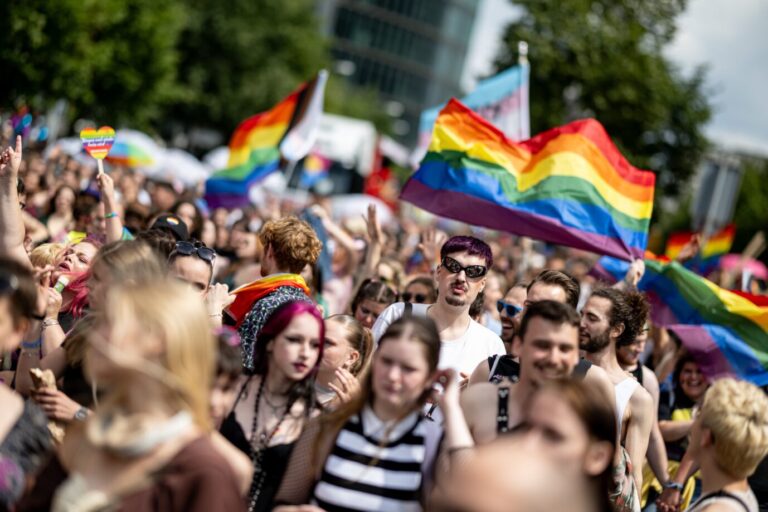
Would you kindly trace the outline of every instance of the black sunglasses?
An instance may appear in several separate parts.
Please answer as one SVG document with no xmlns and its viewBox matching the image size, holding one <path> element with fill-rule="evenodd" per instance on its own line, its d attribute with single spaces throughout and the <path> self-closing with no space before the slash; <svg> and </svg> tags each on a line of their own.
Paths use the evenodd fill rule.
<svg viewBox="0 0 768 512">
<path fill-rule="evenodd" d="M 176 242 L 175 250 L 169 255 L 179 254 L 185 256 L 191 256 L 196 255 L 201 259 L 212 264 L 216 256 L 216 254 L 214 250 L 210 248 L 201 246 L 192 242 L 184 241 Z"/>
<path fill-rule="evenodd" d="M 460 263 L 454 259 L 446 256 L 442 261 L 442 266 L 447 269 L 450 273 L 457 274 L 463 270 L 468 278 L 474 279 L 475 278 L 479 278 L 485 276 L 487 272 L 487 267 L 480 265 L 473 265 L 462 267 Z"/>
<path fill-rule="evenodd" d="M 405 292 L 401 295 L 404 302 L 411 302 L 411 299 L 413 299 L 413 302 L 421 304 L 426 302 L 427 296 L 424 294 L 419 293 L 413 294 L 409 292 Z"/>
<path fill-rule="evenodd" d="M 523 308 L 519 306 L 513 304 L 507 303 L 501 300 L 497 300 L 497 310 L 499 313 L 506 312 L 507 316 L 514 317 L 521 312 Z"/>
</svg>

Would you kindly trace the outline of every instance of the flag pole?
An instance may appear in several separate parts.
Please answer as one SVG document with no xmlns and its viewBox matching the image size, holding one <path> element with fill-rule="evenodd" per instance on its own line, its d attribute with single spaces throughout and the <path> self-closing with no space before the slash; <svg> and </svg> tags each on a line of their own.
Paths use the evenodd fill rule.
<svg viewBox="0 0 768 512">
<path fill-rule="evenodd" d="M 529 102 L 528 94 L 530 67 L 528 59 L 528 43 L 525 41 L 518 41 L 518 63 L 524 76 L 525 83 L 521 85 L 520 93 L 518 96 L 518 134 L 521 140 L 525 140 L 530 137 Z"/>
</svg>

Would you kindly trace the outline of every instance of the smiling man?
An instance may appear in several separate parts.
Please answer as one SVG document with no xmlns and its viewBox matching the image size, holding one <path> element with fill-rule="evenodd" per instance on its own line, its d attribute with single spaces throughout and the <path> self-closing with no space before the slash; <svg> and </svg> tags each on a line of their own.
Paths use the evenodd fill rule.
<svg viewBox="0 0 768 512">
<path fill-rule="evenodd" d="M 537 387 L 547 380 L 570 378 L 579 360 L 579 316 L 570 305 L 551 300 L 542 300 L 530 304 L 526 309 L 514 342 L 514 351 L 520 354 L 520 379 L 515 385 L 487 383 L 474 384 L 465 390 L 461 398 L 462 407 L 468 425 L 477 444 L 489 443 L 499 435 L 513 430 L 522 420 L 522 408 Z"/>
<path fill-rule="evenodd" d="M 436 276 L 438 291 L 438 301 L 434 304 L 410 304 L 411 310 L 409 314 L 430 317 L 436 324 L 441 340 L 439 368 L 453 368 L 465 381 L 478 364 L 494 354 L 505 354 L 504 346 L 499 336 L 470 318 L 469 309 L 479 293 L 483 290 L 486 284 L 486 274 L 493 263 L 493 259 L 490 247 L 483 241 L 470 236 L 456 236 L 449 239 L 441 248 L 441 263 L 438 268 Z M 376 343 L 391 323 L 404 315 L 406 308 L 405 303 L 399 302 L 392 305 L 382 312 L 373 326 L 372 330 Z"/>
</svg>

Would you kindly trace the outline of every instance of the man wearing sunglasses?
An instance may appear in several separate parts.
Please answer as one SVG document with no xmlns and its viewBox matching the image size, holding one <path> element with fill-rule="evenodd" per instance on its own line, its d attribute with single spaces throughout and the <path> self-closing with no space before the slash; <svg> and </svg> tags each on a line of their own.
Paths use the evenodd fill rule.
<svg viewBox="0 0 768 512">
<path fill-rule="evenodd" d="M 437 303 L 425 304 L 414 303 L 410 305 L 410 314 L 429 317 L 436 323 L 441 339 L 439 369 L 451 368 L 457 371 L 464 383 L 478 363 L 493 355 L 505 353 L 504 346 L 499 336 L 470 318 L 469 309 L 476 298 L 486 285 L 486 275 L 493 262 L 491 250 L 486 243 L 476 238 L 467 236 L 456 236 L 445 242 L 440 251 L 441 261 L 436 274 L 438 293 Z M 391 323 L 404 315 L 406 307 L 404 303 L 400 302 L 392 305 L 382 312 L 372 329 L 375 341 L 379 339 Z"/>
<path fill-rule="evenodd" d="M 168 260 L 169 271 L 172 276 L 188 284 L 204 298 L 211 323 L 215 327 L 220 327 L 222 323 L 222 311 L 235 299 L 229 295 L 228 285 L 222 283 L 212 284 L 216 254 L 213 249 L 206 247 L 204 243 L 193 239 L 189 241 L 181 241 L 177 242 L 174 249 L 171 253 Z"/>
</svg>

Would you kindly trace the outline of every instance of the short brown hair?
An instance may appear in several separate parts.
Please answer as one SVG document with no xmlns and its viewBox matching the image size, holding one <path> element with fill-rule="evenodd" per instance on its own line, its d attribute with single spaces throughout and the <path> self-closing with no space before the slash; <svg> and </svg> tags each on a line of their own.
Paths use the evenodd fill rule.
<svg viewBox="0 0 768 512">
<path fill-rule="evenodd" d="M 292 273 L 299 274 L 307 264 L 314 265 L 320 253 L 322 245 L 316 234 L 309 224 L 295 217 L 288 217 L 279 219 L 267 221 L 263 226 L 259 234 L 259 239 L 265 251 L 271 245 L 278 266 L 287 270 Z"/>
<path fill-rule="evenodd" d="M 522 341 L 524 337 L 531 319 L 538 317 L 558 325 L 566 324 L 576 328 L 580 326 L 580 319 L 578 313 L 570 305 L 550 300 L 541 300 L 528 305 L 522 318 L 518 334 Z"/>
<path fill-rule="evenodd" d="M 566 301 L 572 308 L 577 309 L 580 295 L 580 286 L 578 281 L 568 274 L 557 270 L 542 270 L 527 287 L 527 292 L 537 283 L 541 283 L 552 286 L 559 286 L 564 290 L 566 297 Z"/>
</svg>

